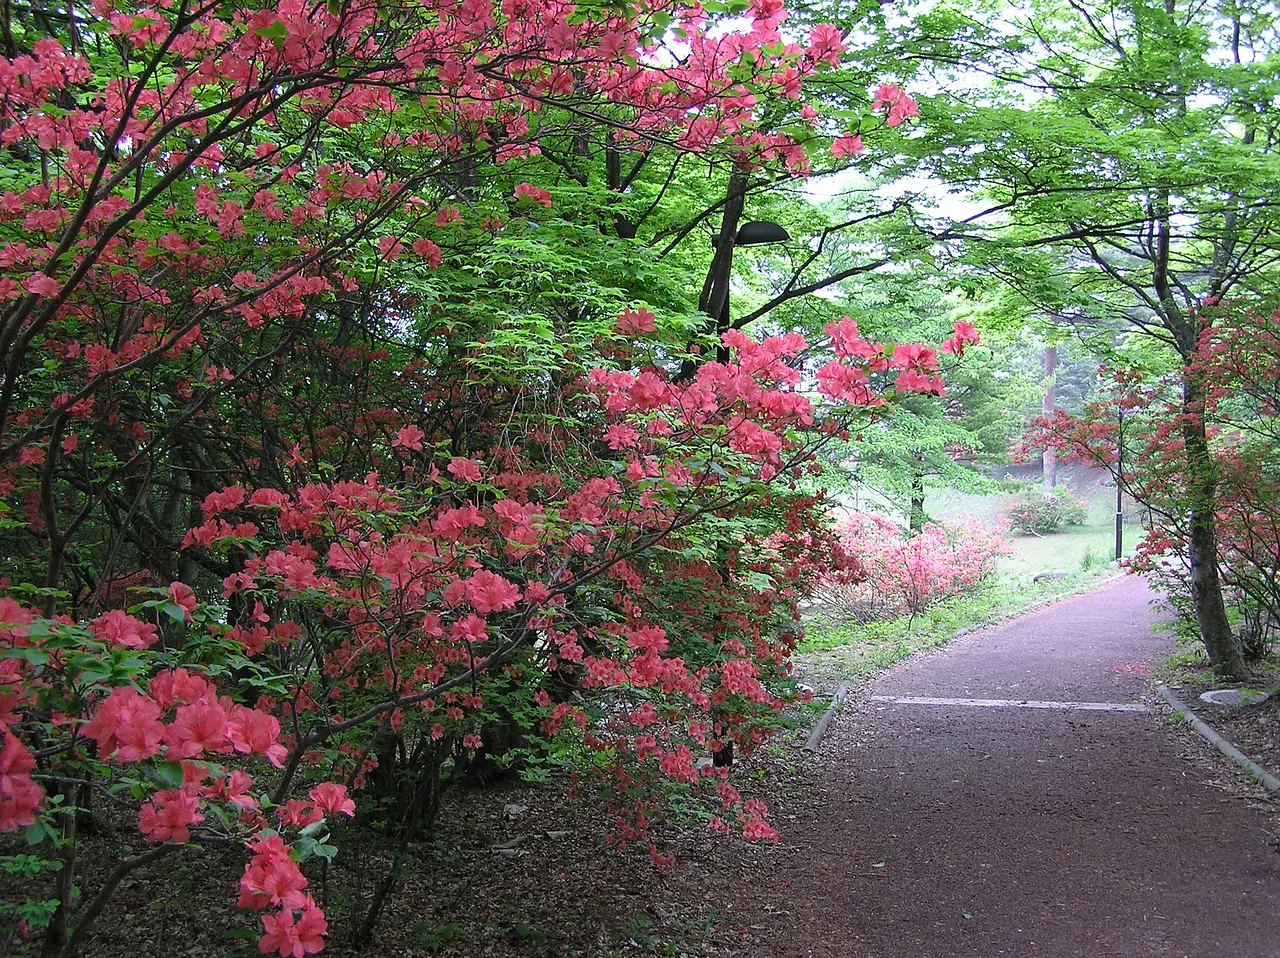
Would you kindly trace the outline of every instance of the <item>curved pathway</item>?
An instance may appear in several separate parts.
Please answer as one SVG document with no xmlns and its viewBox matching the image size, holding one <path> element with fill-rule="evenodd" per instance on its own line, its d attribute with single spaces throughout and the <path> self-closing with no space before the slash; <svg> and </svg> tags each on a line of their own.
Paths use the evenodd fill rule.
<svg viewBox="0 0 1280 958">
<path fill-rule="evenodd" d="M 1280 958 L 1280 846 L 1275 815 L 1246 798 L 1206 784 L 1211 764 L 1187 761 L 1188 741 L 1151 702 L 1144 668 L 1169 654 L 1170 640 L 1152 632 L 1151 592 L 1132 578 L 958 641 L 936 654 L 904 663 L 872 683 L 845 712 L 823 750 L 824 799 L 788 826 L 774 868 L 783 907 L 757 926 L 750 955 L 858 958 L 971 958 L 1073 956 Z"/>
</svg>

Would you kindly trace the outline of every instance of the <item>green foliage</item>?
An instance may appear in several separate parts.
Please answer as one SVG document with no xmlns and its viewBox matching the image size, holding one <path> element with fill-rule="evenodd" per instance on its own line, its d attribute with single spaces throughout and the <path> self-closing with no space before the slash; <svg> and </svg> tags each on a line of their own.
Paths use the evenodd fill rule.
<svg viewBox="0 0 1280 958">
<path fill-rule="evenodd" d="M 1086 519 L 1086 506 L 1065 487 L 1057 487 L 1051 494 L 1039 489 L 1029 489 L 1020 494 L 1004 512 L 1014 533 L 1039 536 L 1059 532 L 1065 527 L 1083 525 Z"/>
<path fill-rule="evenodd" d="M 59 900 L 34 897 L 30 897 L 20 900 L 0 900 L 0 928 L 14 922 L 25 922 L 29 928 L 39 930 L 48 926 L 59 904 Z M 0 870 L 9 876 L 14 876 L 29 888 L 38 887 L 44 876 L 59 873 L 65 864 L 58 858 L 47 858 L 39 855 L 18 853 L 0 856 Z"/>
<path fill-rule="evenodd" d="M 870 56 L 896 57 L 915 73 L 921 88 L 948 92 L 921 100 L 926 122 L 918 135 L 900 144 L 897 171 L 918 177 L 921 165 L 992 211 L 962 226 L 961 261 L 977 274 L 996 280 L 1002 288 L 999 311 L 1010 326 L 1031 321 L 1069 330 L 1134 327 L 1160 337 L 1187 355 L 1194 337 L 1176 315 L 1206 295 L 1274 289 L 1272 243 L 1278 223 L 1270 198 L 1280 184 L 1274 138 L 1265 132 L 1274 125 L 1276 27 L 1270 10 L 1258 4 L 1205 5 L 1177 0 L 1167 6 L 1127 1 L 1110 7 L 1040 0 L 1025 5 L 918 3 L 904 8 L 896 29 L 885 31 Z"/>
<path fill-rule="evenodd" d="M 434 954 L 441 951 L 461 934 L 461 929 L 455 924 L 450 923 L 434 924 L 424 922 L 413 925 L 410 933 L 411 937 L 416 946 L 420 947 L 429 954 Z"/>
<path fill-rule="evenodd" d="M 918 529 L 927 518 L 919 509 L 928 488 L 950 488 L 975 493 L 995 491 L 984 469 L 1005 460 L 1011 441 L 1022 429 L 1024 412 L 1039 400 L 1038 374 L 1011 360 L 1007 337 L 998 333 L 989 345 L 983 329 L 984 344 L 967 348 L 962 358 L 946 358 L 944 369 L 947 393 L 941 403 L 931 397 L 908 397 L 848 442 L 831 446 L 827 455 L 837 474 L 825 482 L 856 494 L 869 489 L 885 499 L 895 513 L 907 518 Z M 958 293 L 950 291 L 950 277 L 920 265 L 911 271 L 868 275 L 841 284 L 842 297 L 830 304 L 831 318 L 847 313 L 869 337 L 889 342 L 919 340 L 938 342 L 950 335 L 954 321 L 972 315 Z"/>
</svg>

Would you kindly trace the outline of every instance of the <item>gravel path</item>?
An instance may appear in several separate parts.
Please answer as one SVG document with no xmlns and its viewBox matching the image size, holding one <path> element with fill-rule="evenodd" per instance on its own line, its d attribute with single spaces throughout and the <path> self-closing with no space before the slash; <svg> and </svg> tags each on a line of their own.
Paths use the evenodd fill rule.
<svg viewBox="0 0 1280 958">
<path fill-rule="evenodd" d="M 1188 759 L 1189 743 L 1150 699 L 1144 668 L 1168 654 L 1169 640 L 1151 631 L 1150 592 L 1132 578 L 988 631 L 962 638 L 938 654 L 904 663 L 871 684 L 841 716 L 824 749 L 827 782 L 816 802 L 789 825 L 765 895 L 770 900 L 745 954 L 858 958 L 1158 956 L 1280 958 L 1280 852 L 1276 816 L 1238 791 L 1215 786 L 1220 767 Z M 1022 706 L 1023 701 L 1150 706 L 1149 712 Z M 874 697 L 1005 700 L 1002 706 L 917 704 Z"/>
</svg>

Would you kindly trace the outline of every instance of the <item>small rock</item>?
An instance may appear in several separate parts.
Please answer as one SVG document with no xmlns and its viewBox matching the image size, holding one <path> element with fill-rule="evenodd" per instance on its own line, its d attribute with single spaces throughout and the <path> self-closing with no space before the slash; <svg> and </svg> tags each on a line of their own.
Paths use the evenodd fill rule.
<svg viewBox="0 0 1280 958">
<path fill-rule="evenodd" d="M 1067 573 L 1063 572 L 1043 572 L 1033 576 L 1032 583 L 1039 584 L 1043 582 L 1061 580 L 1067 578 Z"/>
</svg>

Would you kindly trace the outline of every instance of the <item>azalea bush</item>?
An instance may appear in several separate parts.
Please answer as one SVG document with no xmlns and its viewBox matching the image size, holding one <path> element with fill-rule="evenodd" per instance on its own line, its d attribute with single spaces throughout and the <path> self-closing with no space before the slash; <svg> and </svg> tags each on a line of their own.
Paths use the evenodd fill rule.
<svg viewBox="0 0 1280 958">
<path fill-rule="evenodd" d="M 66 20 L 12 14 L 13 57 L 0 58 L 0 147 L 5 150 L 0 239 L 0 542 L 7 560 L 0 602 L 0 855 L 24 885 L 2 912 L 48 955 L 75 955 L 126 878 L 168 879 L 154 864 L 177 850 L 232 849 L 244 859 L 236 897 L 264 952 L 298 956 L 321 950 L 340 917 L 352 942 L 367 942 L 396 888 L 410 841 L 430 831 L 458 784 L 511 770 L 597 792 L 613 812 L 612 842 L 666 861 L 650 827 L 672 808 L 696 808 L 713 829 L 771 838 L 766 810 L 733 787 L 722 757 L 768 739 L 788 699 L 797 607 L 838 553 L 822 503 L 799 488 L 823 449 L 902 396 L 943 394 L 939 353 L 929 344 L 871 342 L 846 318 L 810 343 L 794 332 L 762 339 L 713 323 L 682 297 L 689 267 L 662 263 L 656 242 L 629 242 L 670 189 L 679 199 L 660 227 L 677 242 L 691 232 L 674 164 L 688 158 L 721 175 L 793 175 L 861 153 L 861 132 L 900 125 L 918 112 L 913 99 L 889 83 L 865 98 L 865 117 L 826 122 L 804 100 L 805 87 L 840 62 L 841 32 L 819 24 L 799 44 L 783 40 L 781 4 L 760 2 L 729 23 L 706 5 L 660 0 L 623 11 L 547 3 L 142 5 L 104 0 Z M 343 911 L 321 908 L 312 892 L 316 872 L 338 853 L 329 826 L 351 817 L 391 858 Z M 677 62 L 661 51 L 671 30 L 680 30 L 689 53 Z M 960 327 L 940 348 L 958 356 L 977 334 Z"/>
<path fill-rule="evenodd" d="M 1019 494 L 1002 512 L 1013 533 L 1040 536 L 1062 531 L 1066 526 L 1081 525 L 1086 521 L 1086 505 L 1065 487 L 1057 487 L 1051 492 L 1033 488 Z"/>
<path fill-rule="evenodd" d="M 807 348 L 794 334 L 754 343 L 742 334 L 726 334 L 734 361 L 703 363 L 692 380 L 676 381 L 656 368 L 586 370 L 562 397 L 557 422 L 515 450 L 498 441 L 440 463 L 419 426 L 402 425 L 385 446 L 394 479 L 301 481 L 290 489 L 227 487 L 205 496 L 183 550 L 230 567 L 213 606 L 201 609 L 191 588 L 175 582 L 162 594 L 81 622 L 11 602 L 5 609 L 7 675 L 13 692 L 6 743 L 6 825 L 63 851 L 65 875 L 74 861 L 77 815 L 95 789 L 137 806 L 139 830 L 154 849 L 123 857 L 69 932 L 63 948 L 74 950 L 119 879 L 188 842 L 245 844 L 251 853 L 239 891 L 242 906 L 263 909 L 263 949 L 316 951 L 327 927 L 299 864 L 337 853 L 322 833 L 326 816 L 356 811 L 351 796 L 369 795 L 395 830 L 396 858 L 357 920 L 356 940 L 369 936 L 395 882 L 408 841 L 434 822 L 441 796 L 489 747 L 546 763 L 582 754 L 617 813 L 616 842 L 641 843 L 660 864 L 665 859 L 646 835 L 672 789 L 714 795 L 712 827 L 760 839 L 774 835 L 760 803 L 743 800 L 721 767 L 698 767 L 696 754 L 764 742 L 786 700 L 796 605 L 839 552 L 814 498 L 767 489 L 771 480 L 812 465 L 817 450 L 866 410 L 857 402 L 822 416 L 794 389 L 800 374 L 786 361 Z M 866 383 L 863 404 L 876 404 L 875 380 L 910 390 L 931 351 L 871 349 L 848 323 L 830 328 L 839 355 L 822 368 Z M 544 472 L 538 464 L 590 426 L 600 438 L 575 477 Z M 222 756 L 265 758 L 261 772 Z M 42 780 L 63 788 L 61 801 L 51 801 Z"/>
<path fill-rule="evenodd" d="M 331 856 L 337 850 L 326 844 L 326 819 L 355 812 L 345 784 L 299 778 L 297 792 L 268 799 L 262 790 L 288 754 L 276 716 L 243 703 L 243 696 L 220 694 L 219 681 L 231 669 L 241 670 L 250 686 L 283 689 L 270 673 L 245 658 L 225 627 L 199 607 L 190 587 L 175 582 L 166 590 L 144 590 L 137 603 L 78 623 L 63 615 L 49 618 L 13 599 L 0 599 L 4 741 L 0 759 L 0 831 L 22 830 L 26 845 L 46 849 L 59 874 L 57 893 L 70 895 L 79 824 L 96 801 L 107 800 L 136 808 L 136 821 L 145 849 L 122 857 L 83 908 L 63 947 L 74 952 L 121 880 L 134 869 L 158 860 L 194 840 L 243 844 L 249 853 L 240 887 L 239 905 L 262 914 L 263 950 L 318 950 L 326 930 L 325 918 L 309 894 L 299 864 L 316 855 Z M 8 917 L 38 927 L 57 921 L 62 900 L 57 896 L 3 904 Z"/>
<path fill-rule="evenodd" d="M 815 597 L 835 614 L 863 622 L 916 614 L 943 599 L 976 588 L 995 570 L 996 560 L 1009 552 L 1001 532 L 972 520 L 926 523 L 919 532 L 911 536 L 886 517 L 875 514 L 855 513 L 844 520 L 837 528 L 843 554 L 851 558 L 820 577 Z"/>
</svg>

